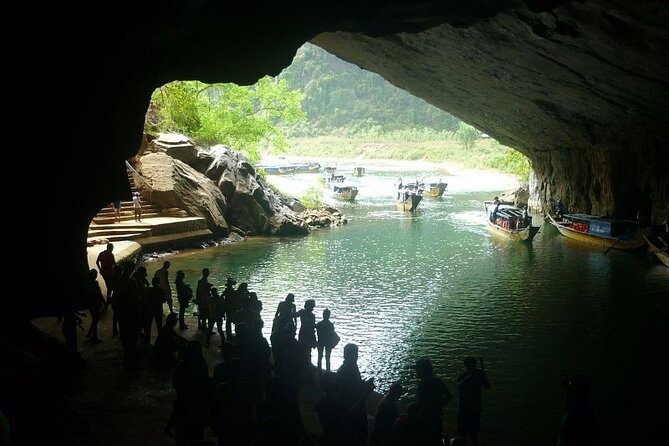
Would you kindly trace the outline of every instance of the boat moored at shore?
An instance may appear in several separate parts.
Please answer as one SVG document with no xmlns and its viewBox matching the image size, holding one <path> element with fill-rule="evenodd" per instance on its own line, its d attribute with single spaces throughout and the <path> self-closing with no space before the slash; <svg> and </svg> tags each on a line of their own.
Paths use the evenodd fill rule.
<svg viewBox="0 0 669 446">
<path fill-rule="evenodd" d="M 669 248 L 665 244 L 663 250 L 661 247 L 662 241 L 650 236 L 643 236 L 646 241 L 648 245 L 648 252 L 652 254 L 665 266 L 669 269 Z"/>
<path fill-rule="evenodd" d="M 496 203 L 492 201 L 485 201 L 484 206 L 488 228 L 494 233 L 513 240 L 531 242 L 534 237 L 539 231 L 540 227 L 536 226 L 532 226 L 532 217 L 528 215 L 526 210 L 522 210 L 516 207 L 508 205 L 500 205 L 495 209 Z"/>
<path fill-rule="evenodd" d="M 605 248 L 607 253 L 609 249 L 632 250 L 641 248 L 646 242 L 639 229 L 636 221 L 612 218 L 606 218 L 583 214 L 573 213 L 564 215 L 560 222 L 548 213 L 547 217 L 550 223 L 564 236 L 588 244 Z"/>
<path fill-rule="evenodd" d="M 260 164 L 255 167 L 264 170 L 265 173 L 269 175 L 286 175 L 300 173 L 319 173 L 321 166 L 319 162 L 292 162 L 268 164 Z"/>
</svg>

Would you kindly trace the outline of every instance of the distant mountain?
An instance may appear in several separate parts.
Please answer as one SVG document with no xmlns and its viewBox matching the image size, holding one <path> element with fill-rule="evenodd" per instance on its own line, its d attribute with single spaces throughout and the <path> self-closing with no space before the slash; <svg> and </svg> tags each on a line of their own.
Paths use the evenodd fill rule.
<svg viewBox="0 0 669 446">
<path fill-rule="evenodd" d="M 379 131 L 388 131 L 419 127 L 441 130 L 455 131 L 458 127 L 459 119 L 390 84 L 378 75 L 361 69 L 355 65 L 343 61 L 314 45 L 307 43 L 299 49 L 291 65 L 284 70 L 278 77 L 287 81 L 291 89 L 301 90 L 304 94 L 302 105 L 308 116 L 307 127 L 298 126 L 290 133 L 327 133 L 339 128 L 366 131 L 372 129 Z"/>
</svg>

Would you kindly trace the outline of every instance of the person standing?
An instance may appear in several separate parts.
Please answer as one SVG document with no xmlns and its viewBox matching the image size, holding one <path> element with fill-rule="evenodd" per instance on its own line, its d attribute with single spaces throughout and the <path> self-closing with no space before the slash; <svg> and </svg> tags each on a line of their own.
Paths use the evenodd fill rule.
<svg viewBox="0 0 669 446">
<path fill-rule="evenodd" d="M 90 269 L 89 272 L 87 293 L 86 300 L 88 309 L 91 315 L 91 324 L 86 335 L 92 342 L 97 343 L 101 342 L 98 336 L 97 327 L 100 317 L 101 312 L 105 305 L 105 301 L 97 279 L 98 272 L 94 269 Z"/>
<path fill-rule="evenodd" d="M 380 401 L 374 419 L 374 427 L 370 437 L 369 446 L 391 446 L 391 439 L 392 429 L 398 417 L 398 412 L 397 403 L 404 392 L 404 387 L 398 382 L 391 385 L 388 391 Z"/>
<path fill-rule="evenodd" d="M 452 394 L 441 379 L 433 375 L 433 368 L 430 359 L 426 358 L 421 358 L 416 362 L 415 367 L 417 375 L 420 380 L 417 389 L 417 394 L 419 406 L 419 421 L 425 446 L 438 446 L 442 445 L 442 410 L 452 398 Z"/>
<path fill-rule="evenodd" d="M 343 444 L 354 446 L 364 446 L 367 442 L 367 415 L 365 402 L 374 389 L 373 377 L 363 381 L 357 364 L 358 356 L 358 345 L 349 343 L 345 346 L 343 351 L 344 361 L 336 373 L 336 383 L 335 390 L 336 398 L 342 409 L 341 415 L 344 421 L 341 426 L 346 430 L 342 434 L 344 440 Z"/>
<path fill-rule="evenodd" d="M 185 324 L 185 312 L 193 295 L 192 287 L 184 282 L 185 274 L 183 270 L 178 270 L 176 274 L 175 284 L 178 303 L 179 303 L 179 313 L 178 318 L 180 330 L 184 330 L 189 327 Z"/>
<path fill-rule="evenodd" d="M 210 291 L 213 285 L 207 280 L 211 271 L 207 268 L 202 268 L 202 277 L 198 280 L 195 294 L 198 313 L 198 328 L 207 331 L 208 327 L 209 311 L 209 307 Z M 183 323 L 182 319 L 180 313 L 180 323 Z"/>
<path fill-rule="evenodd" d="M 478 444 L 477 435 L 479 431 L 481 411 L 481 387 L 489 389 L 490 385 L 486 374 L 484 368 L 483 358 L 480 358 L 481 369 L 476 368 L 477 360 L 472 356 L 464 358 L 464 366 L 465 370 L 457 377 L 459 394 L 457 422 L 458 426 L 458 434 L 460 438 L 466 441 L 468 436 L 471 445 L 475 446 Z"/>
<path fill-rule="evenodd" d="M 116 222 L 120 222 L 121 221 L 121 217 L 120 213 L 121 209 L 121 200 L 119 199 L 120 200 L 115 200 L 113 203 L 114 212 L 115 216 L 115 220 Z"/>
<path fill-rule="evenodd" d="M 237 294 L 234 286 L 237 282 L 234 278 L 228 277 L 225 284 L 225 287 L 222 294 L 224 302 L 223 305 L 226 322 L 225 323 L 225 333 L 228 340 L 232 340 L 232 324 L 236 309 L 236 296 Z"/>
<path fill-rule="evenodd" d="M 318 355 L 317 364 L 319 371 L 321 371 L 323 355 L 325 355 L 326 371 L 330 371 L 330 358 L 332 349 L 336 346 L 339 341 L 339 337 L 335 332 L 334 325 L 330 320 L 330 310 L 326 308 L 323 312 L 323 319 L 316 324 L 316 330 L 318 338 L 317 341 L 317 347 Z"/>
<path fill-rule="evenodd" d="M 134 192 L 133 195 L 133 204 L 135 221 L 137 221 L 141 222 L 142 212 L 142 205 L 141 196 L 139 192 Z"/>
<path fill-rule="evenodd" d="M 282 301 L 278 304 L 273 321 L 272 333 L 279 332 L 284 328 L 286 324 L 290 323 L 296 328 L 296 307 L 294 303 L 295 297 L 293 293 L 288 293 L 284 301 Z"/>
<path fill-rule="evenodd" d="M 113 252 L 114 246 L 112 243 L 108 243 L 105 250 L 100 252 L 96 260 L 96 265 L 104 281 L 107 290 L 106 295 L 106 301 L 105 306 L 109 305 L 114 286 L 114 270 L 116 265 L 116 261 Z"/>
<path fill-rule="evenodd" d="M 145 291 L 142 302 L 142 307 L 143 327 L 146 341 L 150 343 L 151 335 L 151 328 L 155 320 L 155 322 L 157 335 L 162 328 L 163 304 L 165 301 L 164 296 L 164 292 L 159 285 L 159 279 L 155 277 L 152 280 L 152 286 Z"/>
<path fill-rule="evenodd" d="M 311 350 L 317 347 L 317 343 L 315 329 L 316 329 L 315 316 L 313 312 L 315 305 L 315 301 L 312 299 L 307 299 L 304 304 L 304 308 L 300 310 L 295 315 L 300 318 L 300 329 L 298 335 L 298 340 L 305 352 L 305 356 L 311 364 Z"/>
<path fill-rule="evenodd" d="M 170 284 L 169 279 L 169 271 L 170 263 L 169 261 L 165 261 L 162 268 L 158 269 L 153 276 L 159 278 L 159 286 L 163 289 L 165 296 L 165 300 L 169 308 L 169 312 L 173 314 L 173 304 L 172 293 Z"/>
</svg>

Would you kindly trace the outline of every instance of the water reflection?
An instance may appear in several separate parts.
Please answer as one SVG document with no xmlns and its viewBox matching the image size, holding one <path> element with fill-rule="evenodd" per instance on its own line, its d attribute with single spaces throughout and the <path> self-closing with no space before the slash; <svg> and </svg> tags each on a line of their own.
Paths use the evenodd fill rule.
<svg viewBox="0 0 669 446">
<path fill-rule="evenodd" d="M 493 388 L 484 395 L 481 443 L 500 445 L 554 444 L 564 401 L 558 378 L 563 370 L 591 375 L 596 386 L 593 401 L 606 443 L 620 444 L 616 425 L 630 425 L 637 415 L 629 410 L 639 402 L 631 384 L 640 378 L 652 387 L 660 384 L 658 379 L 640 371 L 638 363 L 653 364 L 666 355 L 666 321 L 669 314 L 669 272 L 645 256 L 613 250 L 606 254 L 560 236 L 551 225 L 544 225 L 531 244 L 511 242 L 492 237 L 486 227 L 482 201 L 491 198 L 487 188 L 474 192 L 464 178 L 443 177 L 449 184 L 448 195 L 440 200 L 424 200 L 422 213 L 410 214 L 396 211 L 390 185 L 400 171 L 367 169 L 368 175 L 358 180 L 365 185 L 358 202 L 339 206 L 350 221 L 348 226 L 313 233 L 310 237 L 278 239 L 256 238 L 237 244 L 176 254 L 170 258 L 173 270 L 185 269 L 188 283 L 195 283 L 203 266 L 211 269 L 210 281 L 220 289 L 228 276 L 247 282 L 263 302 L 264 335 L 268 338 L 276 305 L 293 291 L 299 309 L 307 298 L 315 299 L 317 320 L 327 306 L 342 342 L 332 353 L 333 370 L 342 363 L 342 346 L 351 341 L 360 345 L 359 365 L 364 377 L 374 376 L 379 390 L 384 392 L 393 381 L 401 380 L 410 390 L 416 383 L 411 364 L 420 356 L 431 356 L 436 372 L 453 391 L 463 356 L 485 356 Z M 447 423 L 455 423 L 455 401 L 446 411 Z M 163 262 L 150 262 L 149 275 Z M 295 179 L 283 178 L 287 185 Z"/>
</svg>

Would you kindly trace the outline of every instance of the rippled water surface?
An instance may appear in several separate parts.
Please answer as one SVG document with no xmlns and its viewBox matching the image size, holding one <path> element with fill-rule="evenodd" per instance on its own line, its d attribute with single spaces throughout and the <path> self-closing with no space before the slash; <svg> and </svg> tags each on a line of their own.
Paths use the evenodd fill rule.
<svg viewBox="0 0 669 446">
<path fill-rule="evenodd" d="M 401 171 L 391 168 L 367 166 L 367 175 L 353 180 L 361 189 L 355 203 L 334 203 L 349 219 L 348 226 L 318 231 L 305 238 L 255 238 L 233 245 L 183 252 L 170 256 L 172 272 L 182 268 L 194 287 L 203 267 L 211 268 L 211 282 L 222 289 L 228 275 L 247 282 L 264 303 L 263 316 L 267 338 L 276 306 L 289 291 L 295 293 L 298 309 L 307 298 L 315 298 L 317 319 L 327 306 L 343 342 L 333 351 L 333 369 L 340 365 L 343 344 L 351 342 L 360 345 L 360 368 L 364 376 L 374 376 L 380 392 L 398 379 L 411 389 L 416 382 L 410 365 L 420 356 L 429 356 L 452 392 L 457 395 L 456 378 L 465 355 L 484 356 L 492 388 L 483 394 L 482 443 L 490 445 L 554 445 L 565 401 L 560 384 L 561 371 L 591 375 L 594 383 L 592 400 L 603 444 L 619 444 L 641 431 L 658 431 L 662 418 L 652 405 L 660 402 L 660 395 L 668 386 L 655 368 L 667 354 L 667 317 L 669 313 L 669 271 L 643 252 L 608 251 L 572 243 L 545 224 L 531 245 L 496 238 L 486 228 L 482 203 L 511 185 L 504 177 L 470 174 L 455 176 L 443 171 Z M 409 179 L 426 175 L 441 177 L 450 184 L 442 199 L 424 199 L 415 216 L 395 210 L 393 182 L 400 176 Z M 298 196 L 310 184 L 317 184 L 318 174 L 270 178 L 277 186 Z M 454 426 L 457 403 L 453 400 L 445 412 L 447 424 Z M 146 264 L 150 274 L 162 263 L 155 260 Z M 340 164 L 339 171 L 348 176 L 352 165 Z M 641 430 L 635 427 L 644 413 L 648 415 Z"/>
</svg>

